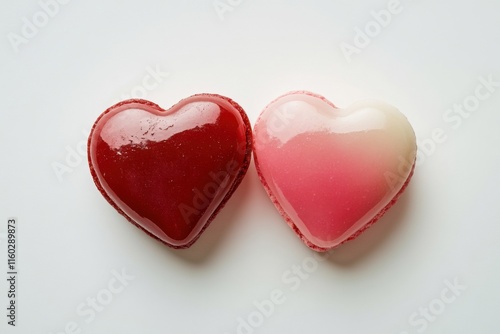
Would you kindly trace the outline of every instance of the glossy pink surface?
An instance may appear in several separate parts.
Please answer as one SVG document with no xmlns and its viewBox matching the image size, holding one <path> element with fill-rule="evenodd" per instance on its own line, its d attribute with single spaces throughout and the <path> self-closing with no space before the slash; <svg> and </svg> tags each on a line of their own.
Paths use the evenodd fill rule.
<svg viewBox="0 0 500 334">
<path fill-rule="evenodd" d="M 356 104 L 346 109 L 339 109 L 322 97 L 309 92 L 293 92 L 279 98 L 266 107 L 254 127 L 254 157 L 260 178 L 273 202 L 287 222 L 308 246 L 318 251 L 323 251 L 333 248 L 354 237 L 378 219 L 395 201 L 406 185 L 412 173 L 416 154 L 416 139 L 412 128 L 405 117 L 395 108 L 381 102 L 365 102 Z"/>
<path fill-rule="evenodd" d="M 251 157 L 251 128 L 243 109 L 232 100 L 218 95 L 200 94 L 183 100 L 167 111 L 148 101 L 142 100 L 127 100 L 108 109 L 98 118 L 89 137 L 88 148 L 89 165 L 96 185 L 108 202 L 131 222 L 166 244 L 175 248 L 187 248 L 195 241 L 236 189 L 246 172 Z"/>
</svg>

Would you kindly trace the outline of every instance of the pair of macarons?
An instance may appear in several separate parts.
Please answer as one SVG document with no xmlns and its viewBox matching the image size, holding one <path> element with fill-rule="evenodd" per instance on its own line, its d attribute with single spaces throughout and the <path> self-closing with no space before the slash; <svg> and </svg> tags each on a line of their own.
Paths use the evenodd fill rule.
<svg viewBox="0 0 500 334">
<path fill-rule="evenodd" d="M 243 108 L 230 98 L 213 94 L 197 94 L 182 100 L 167 111 L 147 100 L 133 99 L 118 103 L 104 111 L 95 122 L 88 140 L 88 161 L 94 182 L 105 199 L 126 219 L 153 237 L 173 248 L 188 248 L 196 241 L 237 189 L 248 169 L 252 153 L 260 180 L 270 198 L 286 222 L 307 246 L 316 251 L 326 251 L 354 238 L 375 222 L 395 203 L 410 181 L 415 166 L 416 140 L 414 132 L 406 117 L 395 108 L 382 102 L 367 101 L 355 104 L 345 109 L 340 109 L 321 96 L 310 92 L 298 91 L 288 93 L 274 100 L 263 110 L 253 129 Z"/>
</svg>

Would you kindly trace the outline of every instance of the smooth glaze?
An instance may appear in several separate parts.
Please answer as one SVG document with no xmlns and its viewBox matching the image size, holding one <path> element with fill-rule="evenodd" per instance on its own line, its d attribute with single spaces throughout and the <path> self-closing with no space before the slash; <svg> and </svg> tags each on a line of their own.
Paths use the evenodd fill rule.
<svg viewBox="0 0 500 334">
<path fill-rule="evenodd" d="M 355 104 L 345 109 L 339 109 L 321 96 L 307 92 L 292 92 L 277 99 L 265 108 L 254 127 L 254 157 L 261 180 L 275 205 L 287 222 L 309 247 L 320 252 L 333 248 L 354 237 L 361 231 L 373 223 L 393 204 L 408 182 L 413 170 L 416 151 L 416 139 L 413 129 L 405 117 L 395 108 L 382 102 L 368 101 Z"/>
<path fill-rule="evenodd" d="M 218 95 L 200 94 L 183 100 L 167 111 L 148 101 L 142 100 L 127 100 L 108 109 L 98 118 L 90 135 L 88 146 L 90 167 L 95 183 L 103 195 L 122 215 L 154 237 L 174 248 L 187 248 L 195 241 L 236 189 L 247 170 L 251 153 L 251 134 L 250 125 L 244 111 L 234 101 Z"/>
</svg>

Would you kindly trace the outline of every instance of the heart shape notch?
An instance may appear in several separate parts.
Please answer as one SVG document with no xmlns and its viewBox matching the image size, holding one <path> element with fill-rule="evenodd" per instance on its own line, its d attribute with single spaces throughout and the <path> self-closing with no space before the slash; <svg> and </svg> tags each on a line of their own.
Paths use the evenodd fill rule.
<svg viewBox="0 0 500 334">
<path fill-rule="evenodd" d="M 339 109 L 323 97 L 310 92 L 299 91 L 286 94 L 271 102 L 264 110 L 254 126 L 254 158 L 259 177 L 267 193 L 278 210 L 288 224 L 309 248 L 318 251 L 326 251 L 356 237 L 379 219 L 397 200 L 408 184 L 414 170 L 416 155 L 416 138 L 410 123 L 397 109 L 384 103 L 368 101 L 355 104 L 346 109 Z"/>
<path fill-rule="evenodd" d="M 104 111 L 95 122 L 88 140 L 88 161 L 93 179 L 98 189 L 107 201 L 125 218 L 151 236 L 173 248 L 188 248 L 195 242 L 229 199 L 241 182 L 248 168 L 251 156 L 252 135 L 250 123 L 244 111 L 237 103 L 226 97 L 213 94 L 197 94 L 183 100 L 166 111 L 148 100 L 132 99 L 118 103 Z"/>
</svg>

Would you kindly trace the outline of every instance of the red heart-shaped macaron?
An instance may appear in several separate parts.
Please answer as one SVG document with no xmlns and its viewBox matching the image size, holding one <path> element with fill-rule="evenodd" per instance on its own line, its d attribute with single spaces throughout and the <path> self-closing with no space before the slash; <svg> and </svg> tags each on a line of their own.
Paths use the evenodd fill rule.
<svg viewBox="0 0 500 334">
<path fill-rule="evenodd" d="M 166 111 L 150 101 L 135 99 L 123 101 L 104 111 L 95 122 L 88 140 L 88 159 L 91 173 L 98 190 L 116 210 L 131 222 L 153 237 L 174 248 L 186 248 L 194 243 L 235 191 L 247 171 L 251 155 L 252 133 L 248 119 L 243 109 L 229 98 L 212 94 L 199 94 L 184 99 Z"/>
<path fill-rule="evenodd" d="M 254 127 L 254 158 L 260 179 L 272 201 L 286 221 L 307 246 L 318 251 L 326 251 L 354 238 L 380 218 L 396 201 L 407 185 L 413 173 L 416 154 L 416 140 L 414 132 L 408 121 L 396 108 L 381 102 L 362 102 L 345 109 L 337 108 L 323 97 L 309 92 L 292 92 L 275 100 L 265 108 Z"/>
</svg>

